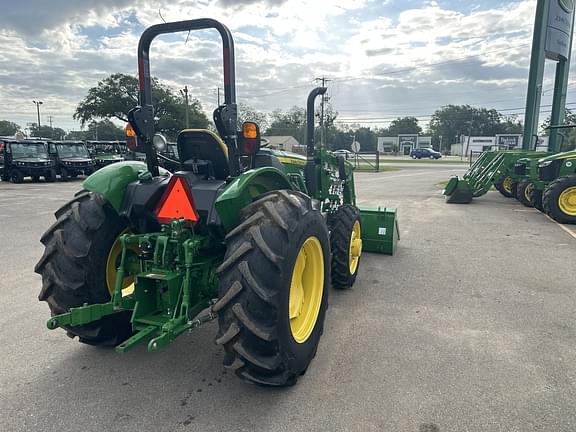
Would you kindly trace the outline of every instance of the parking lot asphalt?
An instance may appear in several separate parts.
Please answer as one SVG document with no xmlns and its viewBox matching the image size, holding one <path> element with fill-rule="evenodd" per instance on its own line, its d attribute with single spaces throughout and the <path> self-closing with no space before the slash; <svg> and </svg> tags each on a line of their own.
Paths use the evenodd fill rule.
<svg viewBox="0 0 576 432">
<path fill-rule="evenodd" d="M 0 182 L 0 429 L 4 431 L 396 431 L 433 432 L 458 431 L 576 431 L 576 297 L 573 275 L 576 239 L 540 213 L 492 191 L 468 205 L 446 205 L 438 185 L 463 168 L 446 165 L 427 166 L 391 172 L 357 174 L 357 190 L 359 206 L 398 206 L 401 240 L 395 257 L 364 254 L 357 283 L 350 291 L 332 291 L 324 335 L 314 362 L 294 388 L 268 389 L 244 383 L 222 369 L 222 350 L 213 342 L 218 327 L 215 321 L 182 337 L 162 352 L 149 355 L 142 346 L 122 355 L 111 350 L 88 347 L 66 337 L 62 330 L 47 331 L 48 306 L 37 301 L 41 278 L 32 271 L 43 251 L 38 238 L 53 221 L 52 213 L 81 187 L 80 182 L 14 185 Z"/>
</svg>

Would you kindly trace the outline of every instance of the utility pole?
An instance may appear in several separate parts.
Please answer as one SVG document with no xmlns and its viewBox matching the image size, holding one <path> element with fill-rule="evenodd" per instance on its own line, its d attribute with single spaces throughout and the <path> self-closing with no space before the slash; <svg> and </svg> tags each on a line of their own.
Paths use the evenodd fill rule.
<svg viewBox="0 0 576 432">
<path fill-rule="evenodd" d="M 221 88 L 219 87 L 217 87 L 217 105 L 219 108 L 220 104 L 220 92 Z"/>
<path fill-rule="evenodd" d="M 40 119 L 40 105 L 44 104 L 43 103 L 42 101 L 37 101 L 33 100 L 33 102 L 36 106 L 37 110 L 37 118 L 38 124 L 37 122 L 38 128 L 38 132 L 39 138 L 41 134 L 40 131 L 41 122 Z"/>
<path fill-rule="evenodd" d="M 185 85 L 184 89 L 180 90 L 181 95 L 184 96 L 185 100 L 185 123 L 187 130 L 189 127 L 189 114 L 188 89 Z"/>
<path fill-rule="evenodd" d="M 321 138 L 320 140 L 321 146 L 325 146 L 325 133 L 324 110 L 324 104 L 329 101 L 329 97 L 324 94 L 321 99 L 321 103 L 320 126 Z M 327 82 L 332 81 L 324 77 L 319 77 L 321 78 L 315 78 L 314 82 L 315 81 L 320 81 L 322 87 L 325 87 Z"/>
</svg>

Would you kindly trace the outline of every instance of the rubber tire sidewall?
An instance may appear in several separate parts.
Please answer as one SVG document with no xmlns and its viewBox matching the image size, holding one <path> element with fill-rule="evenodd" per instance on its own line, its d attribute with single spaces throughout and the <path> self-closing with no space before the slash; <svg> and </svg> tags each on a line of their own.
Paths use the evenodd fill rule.
<svg viewBox="0 0 576 432">
<path fill-rule="evenodd" d="M 46 261 L 52 264 L 52 270 L 57 271 L 60 280 L 76 283 L 80 280 L 84 281 L 80 288 L 72 289 L 67 285 L 61 286 L 54 282 L 47 296 L 43 299 L 44 287 L 38 299 L 48 302 L 52 315 L 68 312 L 70 308 L 82 306 L 84 304 L 106 303 L 111 299 L 106 280 L 106 268 L 108 256 L 113 244 L 126 227 L 125 223 L 103 199 L 99 200 L 104 215 L 104 221 L 97 229 L 89 231 L 89 237 L 79 224 L 72 220 L 61 221 L 64 219 L 74 219 L 74 212 L 70 210 L 78 200 L 78 214 L 82 215 L 84 211 L 81 206 L 86 205 L 76 197 L 56 212 L 57 222 L 44 233 L 43 239 L 55 235 L 58 230 L 68 250 L 61 250 L 62 245 L 55 241 L 56 251 L 50 253 Z M 113 346 L 120 343 L 132 334 L 130 320 L 131 312 L 127 311 L 107 316 L 97 321 L 84 325 L 73 327 L 64 327 L 70 336 L 78 336 L 81 342 L 93 345 Z M 81 258 L 70 258 L 70 250 L 81 250 L 87 239 L 91 239 L 87 257 Z M 41 259 L 35 271 L 43 276 L 43 284 L 51 279 L 49 267 L 41 264 Z M 81 232 L 72 230 L 77 227 Z"/>
<path fill-rule="evenodd" d="M 355 272 L 351 275 L 350 271 L 349 252 L 352 230 L 355 222 L 358 221 L 362 233 L 362 223 L 359 208 L 347 204 L 340 207 L 334 214 L 329 217 L 331 253 L 332 253 L 331 272 L 332 286 L 337 289 L 350 289 L 354 284 L 361 265 L 362 257 L 360 256 Z M 340 262 L 336 259 L 335 254 L 345 254 L 343 258 L 345 265 Z M 349 210 L 351 210 L 352 215 L 351 216 Z"/>
<path fill-rule="evenodd" d="M 321 231 L 326 231 L 325 224 L 320 216 L 299 223 L 295 232 L 291 233 L 297 246 L 286 251 L 285 260 L 288 268 L 292 269 L 290 277 L 283 281 L 280 292 L 279 313 L 279 322 L 285 324 L 278 327 L 278 339 L 281 350 L 285 350 L 291 358 L 289 362 L 289 368 L 300 374 L 304 372 L 315 355 L 318 344 L 323 331 L 323 324 L 328 304 L 328 297 L 330 286 L 330 246 L 328 236 L 323 236 Z M 306 341 L 302 343 L 295 342 L 290 328 L 289 307 L 290 286 L 292 273 L 298 254 L 304 242 L 311 234 L 321 234 L 316 236 L 322 246 L 324 262 L 324 284 L 321 303 L 314 329 Z"/>
<path fill-rule="evenodd" d="M 570 175 L 561 177 L 548 184 L 543 194 L 543 207 L 545 212 L 557 222 L 569 224 L 576 224 L 576 216 L 568 215 L 561 210 L 558 204 L 559 197 L 564 190 L 571 187 L 576 187 L 576 175 Z"/>
</svg>

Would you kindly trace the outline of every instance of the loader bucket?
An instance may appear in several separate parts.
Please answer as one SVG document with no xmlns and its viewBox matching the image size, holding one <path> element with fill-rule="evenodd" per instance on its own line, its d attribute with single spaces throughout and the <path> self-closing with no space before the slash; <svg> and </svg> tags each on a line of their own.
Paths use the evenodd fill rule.
<svg viewBox="0 0 576 432">
<path fill-rule="evenodd" d="M 378 207 L 377 209 L 365 208 L 360 208 L 360 212 L 362 225 L 362 247 L 363 251 L 390 255 L 394 255 L 397 246 L 397 242 L 400 240 L 396 209 Z"/>
<path fill-rule="evenodd" d="M 446 203 L 471 203 L 473 196 L 473 192 L 471 187 L 467 180 L 461 177 L 456 176 L 452 176 L 446 185 L 445 189 L 443 191 L 443 195 L 446 195 Z"/>
</svg>

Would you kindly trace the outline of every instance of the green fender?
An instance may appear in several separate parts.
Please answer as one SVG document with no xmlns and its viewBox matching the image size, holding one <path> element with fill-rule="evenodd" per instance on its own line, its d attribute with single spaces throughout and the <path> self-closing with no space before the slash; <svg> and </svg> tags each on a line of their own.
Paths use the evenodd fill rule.
<svg viewBox="0 0 576 432">
<path fill-rule="evenodd" d="M 104 167 L 88 177 L 83 183 L 83 189 L 100 194 L 113 206 L 116 211 L 120 210 L 125 191 L 128 185 L 143 176 L 150 175 L 144 162 L 134 161 L 124 161 L 115 163 Z M 166 170 L 160 167 L 160 176 L 168 176 L 171 174 Z"/>
<path fill-rule="evenodd" d="M 219 196 L 215 202 L 215 206 L 219 216 L 226 231 L 229 231 L 238 225 L 240 210 L 255 200 L 259 196 L 267 192 L 283 189 L 294 189 L 291 184 L 286 175 L 278 169 L 271 167 L 263 167 L 256 169 L 250 170 L 242 174 L 231 182 Z"/>
</svg>

